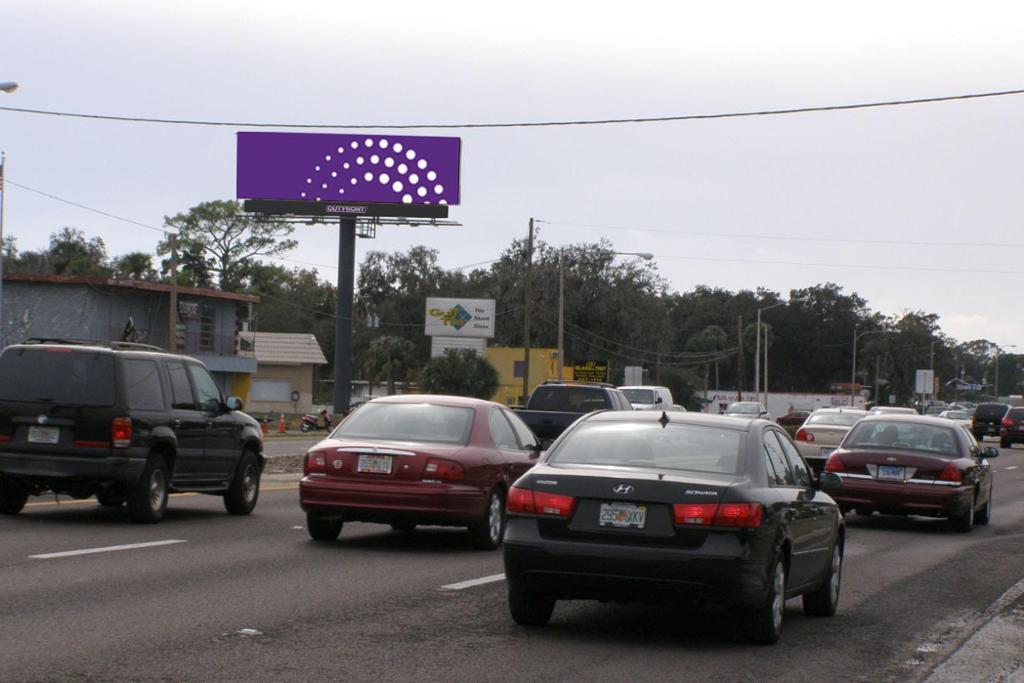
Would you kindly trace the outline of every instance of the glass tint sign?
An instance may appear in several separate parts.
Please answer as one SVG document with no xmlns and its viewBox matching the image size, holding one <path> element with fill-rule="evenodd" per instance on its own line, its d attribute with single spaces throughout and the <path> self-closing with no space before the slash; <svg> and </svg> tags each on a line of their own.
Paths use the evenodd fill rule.
<svg viewBox="0 0 1024 683">
<path fill-rule="evenodd" d="M 237 134 L 237 198 L 246 199 L 366 203 L 455 205 L 459 203 L 461 139 L 457 138 L 412 136 L 241 132 Z"/>
</svg>

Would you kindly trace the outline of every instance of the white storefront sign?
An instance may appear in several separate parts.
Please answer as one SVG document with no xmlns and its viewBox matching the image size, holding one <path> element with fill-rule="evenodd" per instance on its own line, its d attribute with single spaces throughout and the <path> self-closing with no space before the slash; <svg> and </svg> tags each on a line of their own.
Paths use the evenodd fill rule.
<svg viewBox="0 0 1024 683">
<path fill-rule="evenodd" d="M 437 298 L 433 297 L 426 300 L 425 323 L 425 335 L 434 337 L 438 336 L 457 338 L 492 338 L 494 334 L 495 300 L 491 299 L 475 299 Z"/>
</svg>

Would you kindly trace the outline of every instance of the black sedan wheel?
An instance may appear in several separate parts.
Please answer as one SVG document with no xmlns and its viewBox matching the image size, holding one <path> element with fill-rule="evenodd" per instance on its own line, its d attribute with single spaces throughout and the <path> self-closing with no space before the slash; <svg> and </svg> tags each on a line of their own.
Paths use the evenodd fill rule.
<svg viewBox="0 0 1024 683">
<path fill-rule="evenodd" d="M 840 593 L 843 555 L 841 547 L 837 544 L 833 546 L 830 566 L 821 586 L 813 592 L 802 595 L 804 611 L 809 616 L 829 617 L 833 616 L 837 609 Z"/>
<path fill-rule="evenodd" d="M 765 603 L 761 606 L 750 611 L 747 615 L 745 630 L 747 638 L 754 642 L 764 644 L 776 644 L 781 634 L 785 608 L 785 567 L 783 561 L 778 559 L 770 580 L 770 589 Z"/>
<path fill-rule="evenodd" d="M 509 588 L 508 601 L 511 614 L 513 619 L 517 624 L 525 626 L 545 626 L 552 615 L 555 604 L 555 600 L 549 597 L 510 582 Z"/>
</svg>

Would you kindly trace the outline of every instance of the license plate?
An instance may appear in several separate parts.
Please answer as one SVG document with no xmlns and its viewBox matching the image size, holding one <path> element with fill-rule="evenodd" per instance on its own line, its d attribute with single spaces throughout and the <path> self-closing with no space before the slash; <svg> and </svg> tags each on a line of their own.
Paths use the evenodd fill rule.
<svg viewBox="0 0 1024 683">
<path fill-rule="evenodd" d="M 903 467 L 884 465 L 880 465 L 878 468 L 878 479 L 888 481 L 903 481 L 905 477 L 905 468 Z"/>
<path fill-rule="evenodd" d="M 60 432 L 59 428 L 55 427 L 30 426 L 28 432 L 28 440 L 30 443 L 53 444 L 57 444 L 59 441 Z"/>
<path fill-rule="evenodd" d="M 392 470 L 392 456 L 360 454 L 358 459 L 357 468 L 357 472 L 362 473 L 390 474 Z"/>
<path fill-rule="evenodd" d="M 828 458 L 831 454 L 831 453 L 837 449 L 834 447 L 821 447 L 821 458 Z"/>
<path fill-rule="evenodd" d="M 599 526 L 606 527 L 640 529 L 644 528 L 646 513 L 646 506 L 627 503 L 607 503 L 600 506 L 599 519 Z"/>
</svg>

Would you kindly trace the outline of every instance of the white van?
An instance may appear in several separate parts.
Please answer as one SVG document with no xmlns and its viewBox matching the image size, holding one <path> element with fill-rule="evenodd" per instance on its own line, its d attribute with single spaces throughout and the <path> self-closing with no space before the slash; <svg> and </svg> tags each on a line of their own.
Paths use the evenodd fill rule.
<svg viewBox="0 0 1024 683">
<path fill-rule="evenodd" d="M 619 388 L 630 402 L 635 410 L 645 410 L 686 411 L 683 407 L 674 404 L 672 393 L 667 387 L 659 386 L 624 386 Z"/>
</svg>

